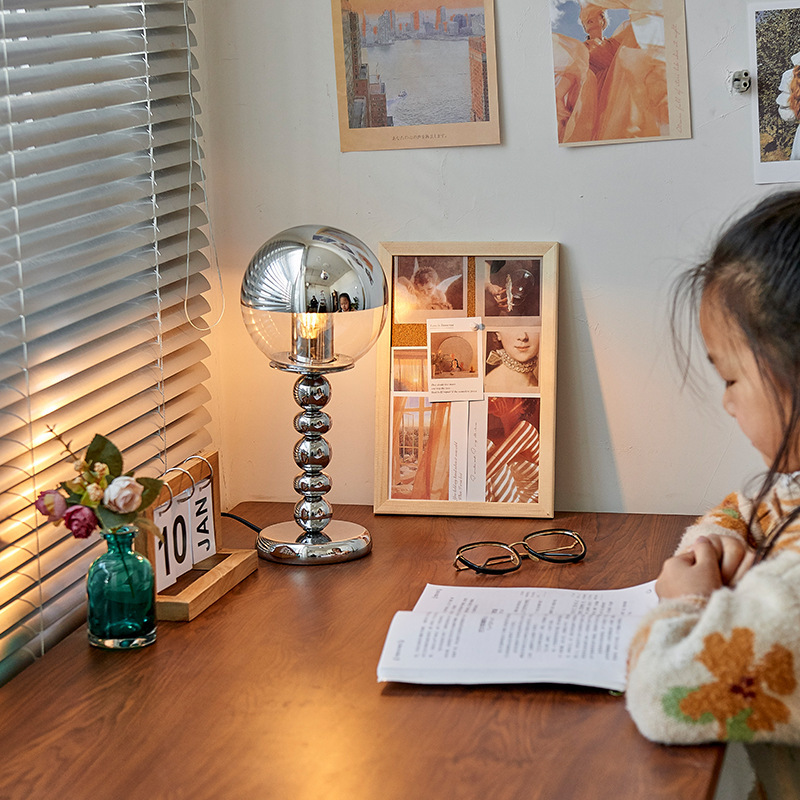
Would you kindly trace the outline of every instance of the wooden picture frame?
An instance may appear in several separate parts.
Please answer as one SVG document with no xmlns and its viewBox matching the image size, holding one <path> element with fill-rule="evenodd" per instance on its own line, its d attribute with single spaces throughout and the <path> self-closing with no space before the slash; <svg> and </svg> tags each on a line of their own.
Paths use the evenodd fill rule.
<svg viewBox="0 0 800 800">
<path fill-rule="evenodd" d="M 340 141 L 341 152 L 500 144 L 500 132 L 494 13 L 494 0 L 479 0 L 457 10 L 412 0 L 395 9 L 366 0 L 331 0 Z"/>
<path fill-rule="evenodd" d="M 383 242 L 378 253 L 390 286 L 390 316 L 378 342 L 376 445 L 374 512 L 381 513 L 514 517 L 552 517 L 554 513 L 554 481 L 558 267 L 559 244 L 555 242 L 483 242 L 469 243 Z"/>
</svg>

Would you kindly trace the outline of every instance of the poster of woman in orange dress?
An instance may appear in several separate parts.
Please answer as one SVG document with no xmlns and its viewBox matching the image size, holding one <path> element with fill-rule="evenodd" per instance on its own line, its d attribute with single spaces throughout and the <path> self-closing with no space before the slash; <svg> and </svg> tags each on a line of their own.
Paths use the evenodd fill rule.
<svg viewBox="0 0 800 800">
<path fill-rule="evenodd" d="M 644 140 L 686 138 L 691 137 L 683 0 L 551 0 L 551 17 L 558 140 L 561 145 L 582 145 Z"/>
</svg>

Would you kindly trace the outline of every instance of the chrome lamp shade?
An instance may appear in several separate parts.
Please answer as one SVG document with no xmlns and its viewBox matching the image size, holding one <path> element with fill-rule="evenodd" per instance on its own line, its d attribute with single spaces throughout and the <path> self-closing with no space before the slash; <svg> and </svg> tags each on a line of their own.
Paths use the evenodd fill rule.
<svg viewBox="0 0 800 800">
<path fill-rule="evenodd" d="M 270 367 L 299 374 L 294 386 L 294 399 L 301 409 L 294 419 L 294 428 L 303 436 L 294 446 L 294 459 L 301 471 L 294 480 L 294 490 L 302 496 L 294 508 L 294 520 L 262 529 L 257 541 L 258 554 L 269 561 L 293 564 L 321 564 L 352 560 L 371 552 L 371 536 L 362 526 L 332 519 L 332 509 L 324 496 L 331 488 L 331 480 L 324 471 L 331 459 L 331 447 L 322 435 L 331 429 L 331 418 L 323 409 L 332 394 L 325 374 L 347 370 L 374 345 L 385 323 L 388 297 L 386 281 L 379 260 L 362 241 L 339 229 L 306 224 L 286 230 L 269 239 L 253 256 L 242 281 L 241 306 L 245 324 L 258 347 L 270 358 Z"/>
</svg>

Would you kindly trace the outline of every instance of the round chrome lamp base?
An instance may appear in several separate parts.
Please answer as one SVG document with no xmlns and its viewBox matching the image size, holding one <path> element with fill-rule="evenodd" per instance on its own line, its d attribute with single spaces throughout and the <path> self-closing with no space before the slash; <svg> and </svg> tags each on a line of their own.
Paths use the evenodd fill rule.
<svg viewBox="0 0 800 800">
<path fill-rule="evenodd" d="M 325 532 L 308 535 L 304 533 L 296 540 L 292 540 L 298 534 L 298 525 L 293 521 L 278 523 L 262 529 L 257 539 L 256 546 L 259 557 L 272 562 L 295 565 L 333 564 L 358 559 L 368 554 L 372 547 L 372 540 L 368 531 L 359 524 L 333 519 L 325 528 Z"/>
</svg>

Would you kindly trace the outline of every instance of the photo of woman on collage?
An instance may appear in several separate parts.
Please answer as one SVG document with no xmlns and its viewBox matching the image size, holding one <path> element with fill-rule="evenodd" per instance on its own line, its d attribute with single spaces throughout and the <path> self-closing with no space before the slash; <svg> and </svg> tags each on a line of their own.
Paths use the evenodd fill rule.
<svg viewBox="0 0 800 800">
<path fill-rule="evenodd" d="M 502 328 L 487 331 L 486 348 L 486 370 L 483 389 L 488 393 L 529 393 L 538 390 L 538 360 L 541 332 L 540 328 L 531 325 L 522 327 Z"/>
</svg>

